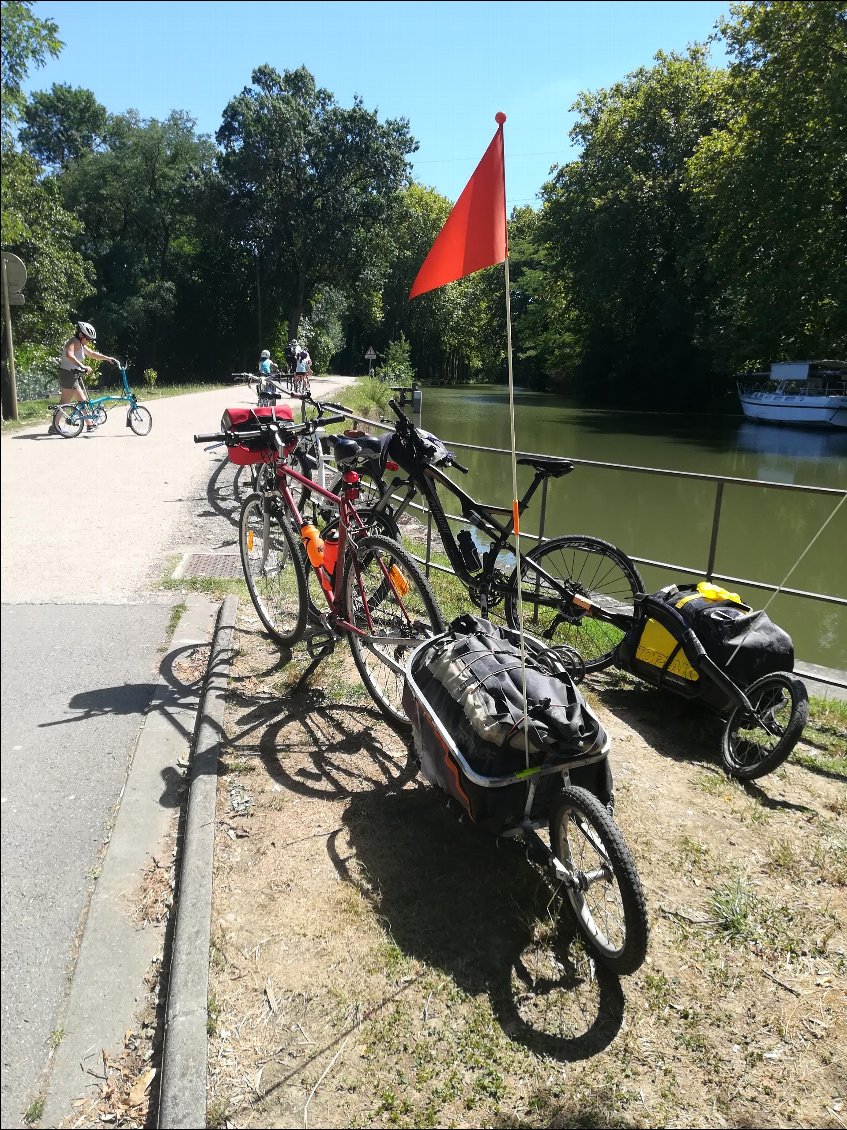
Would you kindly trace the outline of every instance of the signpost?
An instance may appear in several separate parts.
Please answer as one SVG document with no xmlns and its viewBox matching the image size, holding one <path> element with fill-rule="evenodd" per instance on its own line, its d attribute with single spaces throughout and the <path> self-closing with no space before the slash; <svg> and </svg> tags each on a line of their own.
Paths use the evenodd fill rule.
<svg viewBox="0 0 847 1130">
<path fill-rule="evenodd" d="M 7 389 L 9 396 L 9 405 L 10 417 L 13 421 L 18 419 L 16 379 L 12 330 L 10 312 L 10 305 L 24 305 L 23 289 L 27 278 L 27 271 L 24 263 L 19 257 L 9 252 L 2 251 L 2 289 L 7 345 L 8 376 Z"/>
<path fill-rule="evenodd" d="M 369 361 L 369 377 L 374 375 L 373 361 L 378 357 L 372 345 L 369 347 L 365 354 L 365 358 Z"/>
</svg>

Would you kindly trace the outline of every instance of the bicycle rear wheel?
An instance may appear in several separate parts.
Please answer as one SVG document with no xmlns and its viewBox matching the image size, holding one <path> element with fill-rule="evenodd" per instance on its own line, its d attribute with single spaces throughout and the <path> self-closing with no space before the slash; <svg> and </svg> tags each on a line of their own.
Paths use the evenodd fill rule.
<svg viewBox="0 0 847 1130">
<path fill-rule="evenodd" d="M 376 534 L 361 541 L 355 551 L 347 554 L 343 585 L 344 615 L 362 634 L 348 632 L 353 659 L 366 687 L 383 714 L 394 723 L 411 726 L 401 704 L 405 678 L 392 664 L 402 668 L 409 651 L 421 641 L 444 630 L 443 620 L 427 580 L 409 554 L 391 539 Z"/>
<path fill-rule="evenodd" d="M 634 594 L 644 591 L 644 583 L 636 566 L 623 552 L 609 543 L 588 535 L 567 535 L 549 541 L 531 551 L 521 562 L 524 626 L 527 631 L 549 642 L 552 647 L 565 645 L 576 650 L 584 661 L 586 671 L 602 669 L 611 663 L 618 645 L 625 634 L 627 628 L 593 618 L 574 605 L 572 596 L 585 595 L 607 612 L 629 619 L 634 615 Z M 519 623 L 517 586 L 514 576 L 505 603 L 506 620 L 510 627 L 517 628 Z M 549 577 L 540 575 L 541 568 Z"/>
<path fill-rule="evenodd" d="M 649 929 L 644 895 L 632 856 L 618 827 L 598 799 L 582 787 L 568 786 L 562 790 L 560 802 L 550 821 L 551 847 L 556 858 L 575 873 L 573 884 L 563 883 L 564 892 L 576 925 L 595 958 L 603 965 L 619 974 L 633 973 L 641 966 L 646 955 Z"/>
<path fill-rule="evenodd" d="M 130 427 L 135 434 L 141 436 L 147 435 L 150 431 L 152 427 L 152 416 L 148 409 L 141 405 L 136 404 L 130 406 L 128 410 L 127 421 Z"/>
<path fill-rule="evenodd" d="M 260 494 L 250 494 L 242 506 L 239 524 L 239 545 L 244 573 L 251 599 L 262 623 L 273 638 L 281 645 L 290 646 L 298 641 L 304 633 L 307 617 L 307 588 L 297 540 L 272 499 Z"/>
<path fill-rule="evenodd" d="M 80 435 L 84 422 L 82 412 L 77 405 L 59 405 L 53 413 L 52 424 L 57 433 L 66 438 L 74 438 Z"/>
<path fill-rule="evenodd" d="M 779 672 L 760 677 L 746 689 L 745 694 L 753 709 L 751 714 L 737 707 L 729 715 L 722 738 L 722 759 L 727 774 L 742 780 L 756 779 L 774 770 L 788 758 L 800 737 L 808 719 L 808 693 L 802 681 L 793 675 Z"/>
</svg>

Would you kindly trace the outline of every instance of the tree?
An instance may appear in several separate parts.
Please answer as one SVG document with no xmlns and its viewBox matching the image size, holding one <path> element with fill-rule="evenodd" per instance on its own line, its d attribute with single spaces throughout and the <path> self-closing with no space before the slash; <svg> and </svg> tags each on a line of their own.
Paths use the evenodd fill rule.
<svg viewBox="0 0 847 1130">
<path fill-rule="evenodd" d="M 722 122 L 724 73 L 709 68 L 705 48 L 691 47 L 686 56 L 658 54 L 653 68 L 641 68 L 609 89 L 581 95 L 574 107 L 580 116 L 570 135 L 583 146 L 579 159 L 557 170 L 543 190 L 542 232 L 551 272 L 565 284 L 575 312 L 568 333 L 578 328 L 581 338 L 569 381 L 575 392 L 594 399 L 599 395 L 621 403 L 683 403 L 700 398 L 711 369 L 711 357 L 700 332 L 704 299 L 698 274 L 691 270 L 691 245 L 704 246 L 686 183 L 686 164 L 702 138 Z"/>
<path fill-rule="evenodd" d="M 383 234 L 393 198 L 407 176 L 406 155 L 417 149 L 404 118 L 380 123 L 376 113 L 367 111 L 358 96 L 349 110 L 338 106 L 330 92 L 316 86 L 313 77 L 305 67 L 281 75 L 267 64 L 252 72 L 252 84 L 226 106 L 216 138 L 222 150 L 219 162 L 224 231 L 236 255 L 255 256 L 261 270 L 261 293 L 272 321 L 287 310 L 290 337 L 296 335 L 301 318 L 315 294 L 330 287 L 351 293 L 366 272 L 368 256 Z"/>
<path fill-rule="evenodd" d="M 99 146 L 106 132 L 108 115 L 105 109 L 89 90 L 54 84 L 49 92 L 35 92 L 23 111 L 24 126 L 19 133 L 19 140 L 23 148 L 46 166 L 59 169 L 93 151 Z"/>
<path fill-rule="evenodd" d="M 32 13 L 33 4 L 27 0 L 2 0 L 2 22 L 0 26 L 0 104 L 2 115 L 2 146 L 4 151 L 12 147 L 12 130 L 20 115 L 25 102 L 22 85 L 33 62 L 39 67 L 45 65 L 47 54 L 57 57 L 64 45 L 57 37 L 58 27 L 54 21 L 37 19 Z"/>
<path fill-rule="evenodd" d="M 727 122 L 702 138 L 688 164 L 688 182 L 703 229 L 703 264 L 710 293 L 709 332 L 716 354 L 730 372 L 743 366 L 760 367 L 778 359 L 844 356 L 847 350 L 847 272 L 844 268 L 847 225 L 847 6 L 843 3 L 800 2 L 732 4 L 730 17 L 719 25 L 731 59 L 727 97 L 730 110 Z"/>
</svg>

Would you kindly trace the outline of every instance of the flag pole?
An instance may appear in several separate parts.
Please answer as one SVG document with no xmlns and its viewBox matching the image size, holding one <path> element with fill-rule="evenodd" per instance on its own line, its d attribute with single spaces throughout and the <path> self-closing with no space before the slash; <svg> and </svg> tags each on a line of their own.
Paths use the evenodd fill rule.
<svg viewBox="0 0 847 1130">
<path fill-rule="evenodd" d="M 523 724 L 526 768 L 530 768 L 528 710 L 526 683 L 526 654 L 524 634 L 524 621 L 522 595 L 519 505 L 518 501 L 516 437 L 510 297 L 510 282 L 507 215 L 504 207 L 503 223 L 505 227 L 506 253 L 504 261 L 505 300 L 506 308 L 507 365 L 509 398 L 509 413 L 513 494 L 512 509 L 515 544 L 517 600 L 521 657 Z M 495 115 L 501 134 L 506 120 L 506 114 L 499 112 Z M 503 198 L 505 202 L 505 159 L 503 165 Z"/>
</svg>

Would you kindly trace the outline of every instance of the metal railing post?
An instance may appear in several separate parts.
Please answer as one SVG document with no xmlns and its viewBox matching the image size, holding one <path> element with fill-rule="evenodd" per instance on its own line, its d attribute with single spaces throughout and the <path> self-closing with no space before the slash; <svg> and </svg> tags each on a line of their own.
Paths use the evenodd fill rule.
<svg viewBox="0 0 847 1130">
<path fill-rule="evenodd" d="M 708 562 L 706 572 L 707 579 L 711 580 L 715 561 L 724 486 L 725 484 L 722 478 L 716 485 L 716 493 Z"/>
<path fill-rule="evenodd" d="M 432 532 L 432 513 L 428 506 L 427 511 L 427 527 L 426 550 L 425 573 L 428 580 L 430 574 L 431 554 Z"/>
</svg>

